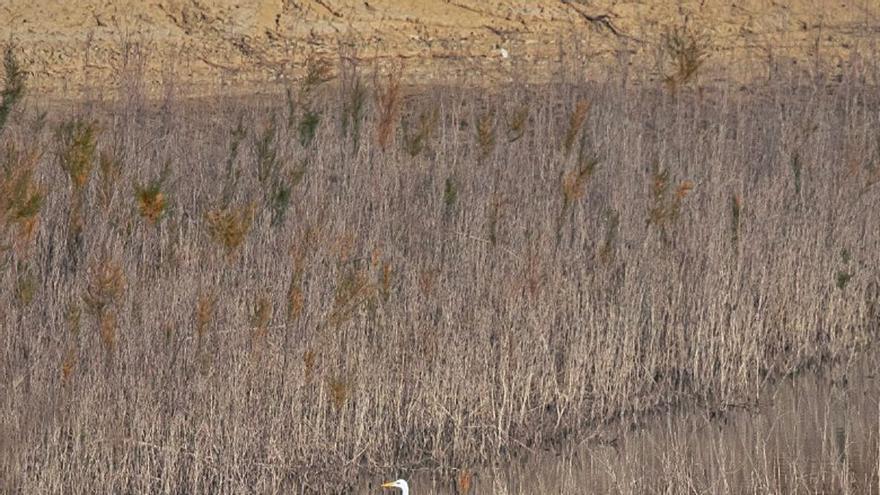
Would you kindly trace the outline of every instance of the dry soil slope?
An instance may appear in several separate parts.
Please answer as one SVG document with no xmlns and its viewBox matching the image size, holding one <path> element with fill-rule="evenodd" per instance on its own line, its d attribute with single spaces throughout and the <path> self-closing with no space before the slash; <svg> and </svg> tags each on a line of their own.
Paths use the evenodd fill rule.
<svg viewBox="0 0 880 495">
<path fill-rule="evenodd" d="M 297 76 L 308 54 L 343 55 L 367 65 L 403 62 L 411 82 L 490 82 L 518 77 L 538 80 L 558 76 L 560 59 L 571 72 L 597 78 L 612 64 L 631 64 L 639 73 L 656 75 L 657 43 L 666 28 L 686 22 L 710 41 L 711 53 L 702 77 L 763 77 L 791 66 L 815 67 L 817 61 L 830 70 L 855 56 L 871 56 L 880 33 L 880 3 L 875 0 L 839 0 L 641 1 L 403 0 L 0 0 L 0 38 L 16 42 L 31 73 L 33 91 L 70 96 L 81 95 L 84 88 L 100 88 L 113 83 L 120 71 L 137 75 L 154 91 L 171 79 L 185 91 L 205 93 L 224 88 L 244 91 L 275 86 Z M 498 47 L 503 47 L 511 56 L 502 59 Z"/>
</svg>

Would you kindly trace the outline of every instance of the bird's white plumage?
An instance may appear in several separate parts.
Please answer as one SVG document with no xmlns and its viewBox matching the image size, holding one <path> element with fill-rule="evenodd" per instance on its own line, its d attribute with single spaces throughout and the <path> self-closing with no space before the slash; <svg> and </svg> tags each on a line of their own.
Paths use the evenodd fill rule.
<svg viewBox="0 0 880 495">
<path fill-rule="evenodd" d="M 393 482 L 388 482 L 383 484 L 382 487 L 387 488 L 396 488 L 400 490 L 402 495 L 409 495 L 409 487 L 407 482 L 403 479 L 399 479 Z"/>
</svg>

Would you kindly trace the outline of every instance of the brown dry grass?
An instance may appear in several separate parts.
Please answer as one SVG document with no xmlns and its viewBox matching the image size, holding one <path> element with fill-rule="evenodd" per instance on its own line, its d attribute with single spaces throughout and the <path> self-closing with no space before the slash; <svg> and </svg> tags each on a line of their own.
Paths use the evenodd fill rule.
<svg viewBox="0 0 880 495">
<path fill-rule="evenodd" d="M 82 175 L 51 153 L 39 153 L 27 191 L 46 191 L 29 249 L 0 252 L 0 390 L 0 486 L 9 493 L 212 493 L 337 492 L 350 490 L 360 475 L 408 475 L 423 469 L 465 473 L 536 450 L 587 440 L 603 425 L 630 422 L 687 402 L 713 412 L 752 403 L 766 384 L 804 369 L 845 358 L 875 341 L 878 273 L 880 192 L 872 181 L 878 164 L 878 92 L 855 72 L 839 83 L 784 81 L 740 92 L 722 88 L 696 93 L 614 82 L 580 86 L 507 87 L 490 96 L 438 87 L 429 97 L 401 101 L 403 115 L 438 112 L 424 152 L 415 158 L 394 135 L 399 131 L 393 81 L 363 114 L 364 140 L 354 148 L 337 120 L 346 100 L 316 90 L 311 103 L 318 120 L 313 138 L 303 142 L 297 123 L 278 123 L 271 144 L 283 178 L 292 164 L 307 163 L 279 218 L 258 175 L 259 156 L 233 143 L 243 135 L 258 141 L 266 114 L 285 105 L 283 101 L 173 102 L 155 110 L 136 99 L 92 106 L 89 115 L 60 116 L 32 137 L 26 110 L 9 124 L 3 138 L 22 149 L 26 142 L 71 144 L 51 127 L 84 133 L 64 122 L 97 122 L 87 154 L 72 150 L 79 170 L 89 170 L 95 157 L 112 149 L 117 177 L 101 186 L 85 179 L 75 192 L 68 185 Z M 130 187 L 163 175 L 161 211 L 154 223 Z M 577 125 L 585 151 L 575 164 L 563 145 L 579 111 L 587 117 Z M 31 300 L 13 297 L 14 286 L 29 268 L 38 282 Z M 516 139 L 494 140 L 495 125 L 511 122 Z M 795 184 L 789 142 L 796 142 L 799 167 Z M 602 166 L 586 169 L 582 157 L 602 156 Z M 72 203 L 79 209 L 75 226 L 68 220 Z M 94 318 L 72 318 L 83 305 Z M 578 109 L 578 101 L 591 101 L 589 113 Z M 561 201 L 567 229 L 559 228 Z M 801 133 L 807 119 L 815 130 Z"/>
</svg>

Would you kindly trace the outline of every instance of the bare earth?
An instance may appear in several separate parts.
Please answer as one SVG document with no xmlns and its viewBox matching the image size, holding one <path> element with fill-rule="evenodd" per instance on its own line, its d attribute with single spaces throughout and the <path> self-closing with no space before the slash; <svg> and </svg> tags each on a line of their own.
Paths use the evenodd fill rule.
<svg viewBox="0 0 880 495">
<path fill-rule="evenodd" d="M 825 0 L 653 1 L 391 0 L 0 0 L 0 39 L 16 42 L 31 73 L 31 91 L 59 96 L 79 96 L 84 90 L 112 86 L 121 72 L 142 74 L 148 90 L 159 91 L 170 81 L 187 93 L 271 89 L 300 74 L 304 58 L 315 54 L 337 60 L 341 54 L 368 67 L 404 63 L 407 80 L 419 83 L 490 83 L 519 78 L 534 81 L 552 79 L 563 65 L 578 77 L 598 78 L 612 66 L 628 65 L 650 78 L 658 75 L 657 47 L 666 28 L 687 24 L 707 38 L 711 48 L 702 79 L 772 77 L 774 72 L 795 67 L 806 72 L 819 66 L 831 74 L 845 62 L 874 52 L 880 29 L 880 3 L 875 0 Z M 510 55 L 502 58 L 501 47 Z"/>
</svg>

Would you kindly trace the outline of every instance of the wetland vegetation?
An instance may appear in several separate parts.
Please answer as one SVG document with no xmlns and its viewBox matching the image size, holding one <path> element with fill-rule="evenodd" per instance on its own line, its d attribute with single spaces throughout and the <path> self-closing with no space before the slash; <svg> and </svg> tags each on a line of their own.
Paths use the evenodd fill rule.
<svg viewBox="0 0 880 495">
<path fill-rule="evenodd" d="M 868 491 L 877 485 L 877 392 L 863 364 L 877 340 L 880 317 L 880 72 L 868 63 L 851 64 L 837 80 L 812 73 L 742 86 L 692 84 L 684 66 L 660 84 L 623 75 L 595 83 L 564 79 L 550 85 L 510 84 L 487 91 L 449 86 L 409 92 L 394 74 L 371 77 L 344 63 L 330 82 L 327 64 L 312 59 L 302 80 L 277 96 L 260 98 L 146 99 L 133 78 L 121 78 L 121 99 L 94 99 L 55 109 L 15 91 L 26 81 L 7 50 L 0 161 L 0 487 L 7 493 L 346 493 L 399 477 L 415 479 L 413 493 L 587 493 L 579 488 L 623 493 Z M 831 415 L 831 392 L 848 394 L 846 414 Z M 790 404 L 803 421 L 767 412 Z M 829 383 L 804 396 L 813 379 Z M 856 383 L 871 393 L 846 392 Z M 766 400 L 777 389 L 782 402 Z"/>
</svg>

